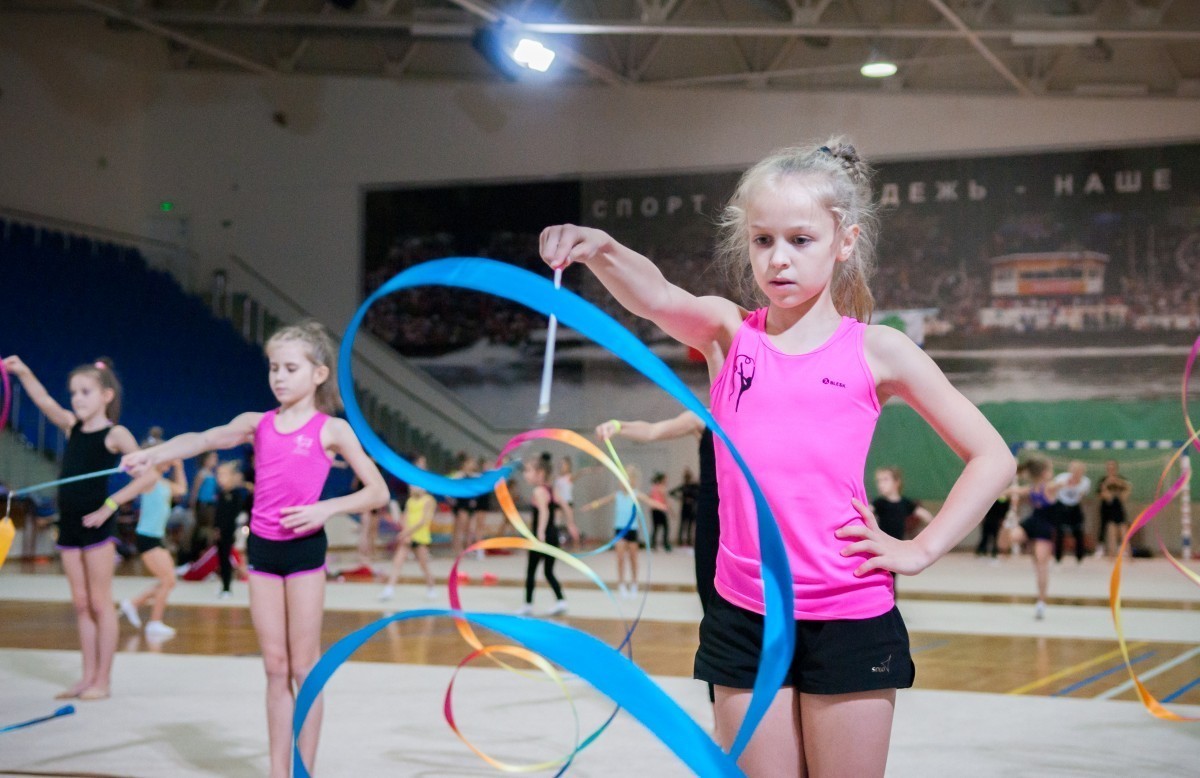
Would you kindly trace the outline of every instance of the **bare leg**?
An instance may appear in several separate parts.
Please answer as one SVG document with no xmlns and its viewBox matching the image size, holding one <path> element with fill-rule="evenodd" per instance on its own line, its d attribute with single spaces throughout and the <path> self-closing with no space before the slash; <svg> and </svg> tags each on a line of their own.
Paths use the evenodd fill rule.
<svg viewBox="0 0 1200 778">
<path fill-rule="evenodd" d="M 425 576 L 427 587 L 433 588 L 436 583 L 429 564 L 430 557 L 428 545 L 418 545 L 415 552 L 416 558 Z"/>
<path fill-rule="evenodd" d="M 626 569 L 626 557 L 628 554 L 628 545 L 626 541 L 620 540 L 616 544 L 618 579 L 618 584 L 624 584 L 626 579 L 625 571 Z"/>
<path fill-rule="evenodd" d="M 393 557 L 391 569 L 386 584 L 387 587 L 394 587 L 398 580 L 402 568 L 407 558 L 409 550 L 409 542 L 403 540 L 397 543 L 397 547 Z"/>
<path fill-rule="evenodd" d="M 1054 543 L 1051 541 L 1038 539 L 1034 541 L 1034 560 L 1039 601 L 1045 602 L 1048 592 L 1049 568 L 1049 561 L 1054 552 Z"/>
<path fill-rule="evenodd" d="M 807 774 L 803 758 L 804 744 L 794 690 L 785 686 L 778 692 L 738 761 L 739 767 L 751 778 L 784 776 L 804 778 Z M 750 689 L 736 689 L 717 685 L 715 689 L 714 713 L 716 722 L 715 740 L 727 751 L 732 746 L 753 694 Z"/>
<path fill-rule="evenodd" d="M 374 558 L 376 540 L 379 517 L 376 511 L 372 510 L 363 512 L 361 518 L 358 551 L 360 563 L 364 565 L 370 565 Z"/>
<path fill-rule="evenodd" d="M 320 640 L 325 594 L 325 578 L 322 570 L 313 573 L 293 576 L 285 580 L 288 634 L 287 641 L 291 667 L 291 677 L 296 694 L 321 655 Z M 323 713 L 323 698 L 318 697 L 309 712 L 298 742 L 301 755 L 310 773 L 314 773 L 316 756 Z"/>
<path fill-rule="evenodd" d="M 454 557 L 458 558 L 466 546 L 468 515 L 465 510 L 456 510 L 454 514 L 452 541 L 452 552 Z"/>
<path fill-rule="evenodd" d="M 90 606 L 86 578 L 81 551 L 77 549 L 61 549 L 61 560 L 70 588 L 72 602 L 76 616 L 82 660 L 82 678 L 57 696 L 61 698 L 77 697 L 81 692 L 94 684 L 96 677 L 96 638 L 97 630 Z"/>
<path fill-rule="evenodd" d="M 631 585 L 636 585 L 638 582 L 638 561 L 639 551 L 637 543 L 628 543 L 629 562 L 631 573 Z"/>
<path fill-rule="evenodd" d="M 113 660 L 117 647 L 119 628 L 117 615 L 113 606 L 112 583 L 114 568 L 114 552 L 111 543 L 105 543 L 82 552 L 82 561 L 87 583 L 87 596 L 92 619 L 95 624 L 94 650 L 95 662 L 95 674 L 92 684 L 81 693 L 81 697 L 101 697 L 109 695 Z"/>
<path fill-rule="evenodd" d="M 882 778 L 886 767 L 896 694 L 895 688 L 863 692 L 831 695 L 799 694 L 799 716 L 801 724 L 804 760 L 810 773 L 821 778 Z"/>
<path fill-rule="evenodd" d="M 161 622 L 164 615 L 168 597 L 176 584 L 176 580 L 173 561 L 168 551 L 164 548 L 154 548 L 142 555 L 143 564 L 157 579 L 157 584 L 133 602 L 139 606 L 147 599 L 146 594 L 153 596 L 153 601 L 150 620 Z"/>
<path fill-rule="evenodd" d="M 290 670 L 288 656 L 288 627 L 284 580 L 274 576 L 251 574 L 249 578 L 250 604 L 252 620 L 259 642 L 267 681 L 266 700 L 270 772 L 270 778 L 288 778 L 290 774 L 291 740 L 291 724 L 294 702 L 290 681 Z"/>
</svg>

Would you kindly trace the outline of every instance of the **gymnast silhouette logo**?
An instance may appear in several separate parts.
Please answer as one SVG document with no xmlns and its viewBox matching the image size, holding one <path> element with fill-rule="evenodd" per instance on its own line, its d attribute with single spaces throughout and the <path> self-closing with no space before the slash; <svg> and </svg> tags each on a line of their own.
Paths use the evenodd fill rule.
<svg viewBox="0 0 1200 778">
<path fill-rule="evenodd" d="M 735 371 L 736 383 L 731 381 L 730 398 L 737 390 L 737 397 L 735 403 L 735 412 L 739 409 L 741 396 L 752 386 L 755 370 L 755 364 L 752 357 L 739 353 L 735 358 Z"/>
<path fill-rule="evenodd" d="M 890 673 L 890 664 L 892 657 L 890 653 L 887 658 L 878 665 L 871 668 L 871 672 L 876 673 Z"/>
<path fill-rule="evenodd" d="M 311 452 L 315 439 L 311 437 L 303 435 L 298 435 L 295 440 L 293 451 L 293 455 L 308 456 Z"/>
</svg>

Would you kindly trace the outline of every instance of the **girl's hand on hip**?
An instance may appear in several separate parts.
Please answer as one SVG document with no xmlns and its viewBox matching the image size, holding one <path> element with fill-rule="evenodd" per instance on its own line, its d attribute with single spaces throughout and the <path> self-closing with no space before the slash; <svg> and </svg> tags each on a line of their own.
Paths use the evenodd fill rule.
<svg viewBox="0 0 1200 778">
<path fill-rule="evenodd" d="M 283 507 L 280 511 L 281 516 L 280 525 L 300 535 L 309 534 L 318 530 L 324 525 L 330 516 L 330 512 L 322 503 L 320 502 L 308 505 Z"/>
<path fill-rule="evenodd" d="M 851 524 L 840 528 L 834 533 L 838 538 L 858 540 L 844 547 L 840 552 L 843 557 L 864 554 L 870 556 L 855 571 L 856 577 L 862 577 L 873 570 L 882 569 L 905 575 L 914 575 L 925 569 L 931 562 L 918 543 L 895 538 L 882 531 L 870 507 L 856 499 L 850 500 L 862 518 L 863 524 Z"/>
<path fill-rule="evenodd" d="M 96 510 L 87 514 L 82 518 L 82 525 L 88 528 L 97 528 L 103 525 L 115 512 L 115 511 L 105 505 Z"/>
</svg>

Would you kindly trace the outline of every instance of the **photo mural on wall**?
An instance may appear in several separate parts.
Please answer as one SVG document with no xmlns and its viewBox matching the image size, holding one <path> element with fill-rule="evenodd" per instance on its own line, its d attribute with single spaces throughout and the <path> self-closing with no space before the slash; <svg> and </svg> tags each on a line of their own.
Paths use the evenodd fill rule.
<svg viewBox="0 0 1200 778">
<path fill-rule="evenodd" d="M 1185 349 L 1200 329 L 1200 144 L 884 162 L 874 178 L 882 225 L 877 272 L 871 285 L 878 302 L 873 320 L 903 329 L 929 352 L 976 404 L 1054 402 L 1069 403 L 1096 400 L 1129 401 L 1175 397 Z M 364 194 L 364 296 L 405 266 L 452 255 L 487 256 L 550 275 L 537 256 L 537 235 L 545 225 L 567 221 L 599 227 L 654 260 L 668 278 L 694 293 L 728 295 L 726 280 L 710 261 L 717 214 L 736 184 L 740 170 L 649 175 L 611 175 L 561 181 L 371 189 Z M 391 298 L 371 311 L 368 327 L 473 406 L 500 415 L 503 424 L 520 427 L 535 401 L 546 322 L 516 305 L 457 290 L 420 290 Z M 564 385 L 565 407 L 583 411 L 596 395 L 628 409 L 627 415 L 665 415 L 623 366 L 569 332 L 560 332 L 556 380 Z M 650 324 L 624 312 L 588 272 L 567 271 L 563 283 L 615 316 L 672 365 L 702 397 L 708 389 L 704 365 Z"/>
</svg>

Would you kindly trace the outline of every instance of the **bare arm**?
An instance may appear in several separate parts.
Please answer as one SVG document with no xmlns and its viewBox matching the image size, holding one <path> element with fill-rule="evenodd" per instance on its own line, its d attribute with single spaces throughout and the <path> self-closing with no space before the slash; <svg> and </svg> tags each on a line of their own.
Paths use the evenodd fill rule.
<svg viewBox="0 0 1200 778">
<path fill-rule="evenodd" d="M 256 412 L 242 413 L 227 424 L 211 428 L 203 432 L 184 433 L 156 446 L 128 454 L 122 460 L 122 467 L 132 473 L 139 473 L 145 469 L 166 462 L 194 457 L 206 451 L 226 449 L 253 442 L 255 428 L 263 414 Z"/>
<path fill-rule="evenodd" d="M 742 320 L 742 312 L 735 304 L 718 297 L 697 297 L 669 282 L 649 259 L 622 245 L 600 230 L 567 224 L 549 227 L 540 234 L 541 257 L 553 268 L 564 268 L 573 262 L 587 265 L 618 302 L 631 313 L 654 322 L 673 338 L 702 352 L 711 363 L 721 360 Z"/>
<path fill-rule="evenodd" d="M 997 496 L 1011 483 L 1015 470 L 1015 462 L 1004 441 L 979 410 L 950 384 L 936 364 L 905 335 L 887 327 L 870 326 L 865 341 L 868 364 L 875 375 L 881 401 L 893 394 L 902 398 L 921 415 L 966 465 L 938 513 L 918 536 L 910 541 L 895 541 L 874 537 L 877 527 L 851 525 L 838 530 L 838 537 L 869 538 L 845 547 L 843 554 L 865 553 L 875 554 L 857 570 L 860 575 L 878 567 L 908 574 L 920 572 L 958 544 L 982 518 Z M 855 506 L 867 516 L 870 509 L 860 503 Z"/>
<path fill-rule="evenodd" d="M 344 419 L 330 418 L 323 427 L 321 432 L 322 444 L 328 450 L 341 456 L 362 482 L 363 488 L 349 494 L 308 505 L 281 508 L 281 525 L 300 534 L 315 531 L 321 527 L 329 517 L 336 513 L 359 513 L 383 507 L 390 498 L 385 481 L 376 464 L 366 454 L 349 424 Z"/>
<path fill-rule="evenodd" d="M 173 498 L 177 498 L 187 494 L 188 490 L 184 468 L 182 460 L 176 460 L 171 467 L 172 476 L 170 482 L 171 494 Z"/>
<path fill-rule="evenodd" d="M 134 478 L 124 486 L 109 496 L 102 505 L 82 518 L 83 525 L 87 527 L 99 527 L 113 515 L 117 512 L 117 506 L 127 503 L 140 495 L 151 491 L 161 476 L 156 470 L 151 469 Z"/>
<path fill-rule="evenodd" d="M 639 442 L 649 442 L 675 439 L 690 434 L 698 436 L 703 432 L 705 425 L 697 415 L 691 411 L 686 411 L 675 417 L 655 422 L 609 420 L 597 426 L 596 434 L 602 441 L 618 436 Z"/>
<path fill-rule="evenodd" d="M 52 397 L 26 364 L 16 355 L 4 358 L 3 362 L 6 370 L 20 381 L 27 395 L 52 424 L 66 432 L 70 431 L 77 420 L 74 413 L 64 408 L 56 401 Z"/>
</svg>

